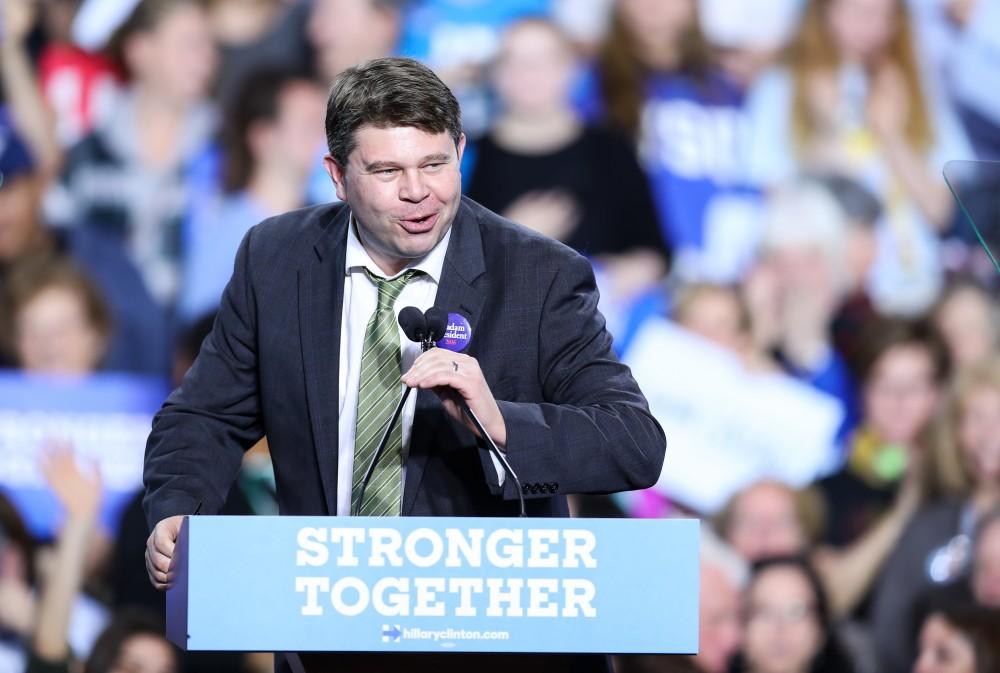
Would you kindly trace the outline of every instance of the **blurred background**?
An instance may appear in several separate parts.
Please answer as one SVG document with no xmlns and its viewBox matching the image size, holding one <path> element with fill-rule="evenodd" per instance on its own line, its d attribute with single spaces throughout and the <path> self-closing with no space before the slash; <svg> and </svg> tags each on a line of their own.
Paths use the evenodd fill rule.
<svg viewBox="0 0 1000 673">
<path fill-rule="evenodd" d="M 162 638 L 163 597 L 149 588 L 142 556 L 147 532 L 139 500 L 143 450 L 151 416 L 194 359 L 209 329 L 241 238 L 253 224 L 272 214 L 337 198 L 323 169 L 325 96 L 336 73 L 366 59 L 395 54 L 418 58 L 436 70 L 460 98 L 469 145 L 462 164 L 466 194 L 499 213 L 574 247 L 592 261 L 617 352 L 632 368 L 669 440 L 665 470 L 654 489 L 615 496 L 573 498 L 575 516 L 702 518 L 701 654 L 696 657 L 618 657 L 617 671 L 979 673 L 1000 668 L 1000 272 L 953 195 L 961 194 L 986 230 L 1000 222 L 1000 163 L 943 174 L 948 161 L 1000 160 L 1000 0 L 1 0 L 0 30 L 0 671 L 271 671 L 270 654 L 183 656 Z M 266 439 L 249 452 L 226 513 L 276 513 Z"/>
</svg>

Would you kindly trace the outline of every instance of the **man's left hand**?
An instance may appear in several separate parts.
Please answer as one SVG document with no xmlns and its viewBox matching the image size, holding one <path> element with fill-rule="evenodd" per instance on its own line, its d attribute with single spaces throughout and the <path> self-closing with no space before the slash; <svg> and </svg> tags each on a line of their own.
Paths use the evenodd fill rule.
<svg viewBox="0 0 1000 673">
<path fill-rule="evenodd" d="M 434 348 L 421 354 L 407 373 L 403 375 L 402 382 L 409 387 L 423 389 L 432 389 L 438 394 L 447 413 L 470 429 L 475 435 L 480 436 L 474 425 L 465 415 L 459 403 L 463 399 L 498 446 L 503 449 L 506 445 L 506 426 L 495 399 L 475 358 L 443 349 Z"/>
</svg>

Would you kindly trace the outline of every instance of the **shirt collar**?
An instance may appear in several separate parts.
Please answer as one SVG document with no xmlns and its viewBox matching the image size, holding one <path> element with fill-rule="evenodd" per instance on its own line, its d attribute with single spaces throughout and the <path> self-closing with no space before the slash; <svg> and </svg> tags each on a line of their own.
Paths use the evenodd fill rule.
<svg viewBox="0 0 1000 673">
<path fill-rule="evenodd" d="M 361 243 L 357 233 L 357 223 L 352 213 L 348 229 L 345 265 L 345 274 L 348 275 L 356 271 L 361 271 L 366 268 L 373 274 L 384 277 L 384 273 L 372 259 Z M 454 221 L 444 236 L 424 257 L 412 261 L 399 273 L 391 277 L 394 278 L 408 270 L 419 270 L 432 279 L 435 283 L 439 283 Z"/>
</svg>

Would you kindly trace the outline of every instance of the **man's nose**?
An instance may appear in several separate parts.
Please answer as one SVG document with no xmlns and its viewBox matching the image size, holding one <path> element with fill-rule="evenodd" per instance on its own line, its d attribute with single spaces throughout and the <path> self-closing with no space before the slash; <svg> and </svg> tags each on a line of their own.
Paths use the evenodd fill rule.
<svg viewBox="0 0 1000 673">
<path fill-rule="evenodd" d="M 399 185 L 399 198 L 404 201 L 419 202 L 426 198 L 429 194 L 429 190 L 419 169 L 404 170 Z"/>
</svg>

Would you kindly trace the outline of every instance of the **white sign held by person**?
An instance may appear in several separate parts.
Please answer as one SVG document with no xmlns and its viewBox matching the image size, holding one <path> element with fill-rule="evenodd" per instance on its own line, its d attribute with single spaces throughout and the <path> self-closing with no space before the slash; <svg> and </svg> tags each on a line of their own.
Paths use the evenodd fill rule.
<svg viewBox="0 0 1000 673">
<path fill-rule="evenodd" d="M 640 331 L 625 358 L 663 429 L 668 443 L 664 467 L 656 488 L 669 498 L 704 513 L 715 513 L 734 492 L 758 479 L 769 477 L 797 486 L 805 486 L 831 464 L 836 448 L 836 434 L 844 414 L 840 401 L 782 373 L 748 371 L 736 356 L 664 320 L 650 320 Z"/>
</svg>

